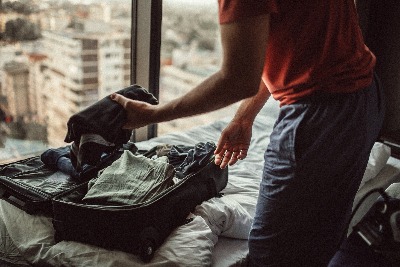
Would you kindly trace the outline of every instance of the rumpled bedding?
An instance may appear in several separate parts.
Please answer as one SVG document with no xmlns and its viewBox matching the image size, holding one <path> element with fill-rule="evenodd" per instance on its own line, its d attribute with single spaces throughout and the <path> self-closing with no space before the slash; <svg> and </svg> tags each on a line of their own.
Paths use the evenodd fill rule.
<svg viewBox="0 0 400 267">
<path fill-rule="evenodd" d="M 38 266 L 122 266 L 211 266 L 213 249 L 218 240 L 218 235 L 223 235 L 224 231 L 233 238 L 236 234 L 230 230 L 237 228 L 241 229 L 242 234 L 249 230 L 251 219 L 248 213 L 241 214 L 235 210 L 235 205 L 239 205 L 233 200 L 226 200 L 230 203 L 225 207 L 223 197 L 216 203 L 209 202 L 210 207 L 198 208 L 203 210 L 189 215 L 193 220 L 173 231 L 164 243 L 158 250 L 150 263 L 145 264 L 135 255 L 119 251 L 113 251 L 89 245 L 71 241 L 54 242 L 54 232 L 50 218 L 42 216 L 33 216 L 15 208 L 11 204 L 1 201 L 0 210 L 7 230 L 10 234 L 11 243 L 15 244 L 9 252 L 10 256 L 12 251 L 17 251 L 20 253 L 14 253 L 14 258 L 9 258 L 10 261 L 24 258 L 28 262 Z M 239 217 L 234 218 L 220 213 L 224 210 L 229 214 L 236 212 L 238 216 L 243 216 L 244 221 Z M 235 219 L 239 222 L 246 222 L 242 230 L 240 224 L 234 223 Z M 213 217 L 215 215 L 220 217 Z"/>
<path fill-rule="evenodd" d="M 173 232 L 156 252 L 151 262 L 145 264 L 135 255 L 119 251 L 108 250 L 90 245 L 69 241 L 55 242 L 51 219 L 43 216 L 32 216 L 4 201 L 0 201 L 0 236 L 2 243 L 0 250 L 0 260 L 19 264 L 28 263 L 40 266 L 80 266 L 84 267 L 97 266 L 101 267 L 152 266 L 213 266 L 217 267 L 232 266 L 240 266 L 247 253 L 247 238 L 251 225 L 256 203 L 263 166 L 264 154 L 279 109 L 278 104 L 273 100 L 269 100 L 256 118 L 253 129 L 253 134 L 247 158 L 229 168 L 228 184 L 222 192 L 224 196 L 213 198 L 204 202 L 195 209 L 188 217 L 193 218 L 189 223 L 179 227 Z M 158 145 L 169 144 L 186 145 L 190 146 L 199 142 L 217 141 L 222 130 L 230 120 L 230 116 L 226 118 L 207 125 L 194 128 L 188 131 L 161 136 L 135 144 L 139 149 L 148 150 Z"/>
</svg>

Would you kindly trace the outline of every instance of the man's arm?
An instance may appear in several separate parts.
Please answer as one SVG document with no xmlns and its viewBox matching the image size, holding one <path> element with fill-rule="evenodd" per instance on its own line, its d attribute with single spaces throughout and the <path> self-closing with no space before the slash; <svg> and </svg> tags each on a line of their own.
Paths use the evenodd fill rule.
<svg viewBox="0 0 400 267">
<path fill-rule="evenodd" d="M 269 98 L 271 94 L 262 80 L 261 82 L 257 94 L 252 97 L 243 100 L 238 109 L 233 119 L 235 121 L 241 121 L 252 124 L 257 115 L 263 107 Z"/>
<path fill-rule="evenodd" d="M 263 81 L 261 81 L 258 92 L 255 96 L 243 100 L 238 109 L 233 119 L 222 132 L 217 144 L 217 147 L 214 153 L 215 155 L 215 163 L 224 169 L 228 165 L 233 165 L 239 160 L 246 158 L 248 150 L 249 149 L 251 140 L 253 123 L 257 115 L 269 98 L 270 97 L 270 93 L 265 85 Z"/>
<path fill-rule="evenodd" d="M 223 62 L 220 70 L 208 78 L 199 85 L 184 95 L 168 103 L 154 106 L 138 101 L 130 100 L 119 95 L 112 95 L 112 98 L 123 106 L 127 110 L 128 120 L 124 128 L 138 128 L 149 124 L 172 120 L 178 118 L 191 116 L 219 109 L 246 98 L 253 96 L 258 92 L 260 80 L 265 60 L 265 55 L 269 32 L 269 15 L 261 15 L 256 17 L 247 18 L 235 23 L 225 24 L 221 25 L 221 38 L 223 51 Z"/>
</svg>

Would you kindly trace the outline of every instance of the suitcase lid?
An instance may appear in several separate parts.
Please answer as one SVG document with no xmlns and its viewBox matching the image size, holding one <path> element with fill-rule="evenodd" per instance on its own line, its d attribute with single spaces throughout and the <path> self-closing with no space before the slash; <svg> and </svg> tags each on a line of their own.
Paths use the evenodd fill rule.
<svg viewBox="0 0 400 267">
<path fill-rule="evenodd" d="M 53 170 L 44 165 L 39 156 L 36 156 L 6 164 L 0 166 L 0 198 L 25 211 L 30 214 L 34 214 L 41 213 L 50 215 L 52 211 L 51 204 L 51 199 L 55 196 L 82 183 L 73 179 L 68 175 L 59 171 Z"/>
</svg>

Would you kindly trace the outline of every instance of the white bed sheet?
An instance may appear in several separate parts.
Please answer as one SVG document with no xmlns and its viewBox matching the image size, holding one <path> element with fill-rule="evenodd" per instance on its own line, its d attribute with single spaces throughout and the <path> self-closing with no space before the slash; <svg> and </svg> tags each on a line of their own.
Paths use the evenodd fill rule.
<svg viewBox="0 0 400 267">
<path fill-rule="evenodd" d="M 54 232 L 50 218 L 29 215 L 4 201 L 0 201 L 0 260 L 21 264 L 27 261 L 42 266 L 50 265 L 55 266 L 147 266 L 212 266 L 216 267 L 239 266 L 246 256 L 248 251 L 246 236 L 252 222 L 263 166 L 263 155 L 268 142 L 271 131 L 279 110 L 277 102 L 271 100 L 265 106 L 257 117 L 254 125 L 253 134 L 248 156 L 245 161 L 241 161 L 229 168 L 228 186 L 223 190 L 224 196 L 219 199 L 212 199 L 197 207 L 191 216 L 195 219 L 190 223 L 177 228 L 157 251 L 151 263 L 143 264 L 137 256 L 119 251 L 112 251 L 81 243 L 63 241 L 58 243 L 54 242 Z M 135 144 L 141 149 L 148 149 L 160 144 L 177 144 L 192 145 L 198 142 L 212 141 L 217 142 L 221 131 L 229 121 L 228 117 L 211 124 L 194 128 L 188 131 L 166 135 Z M 383 185 L 387 186 L 400 179 L 400 161 L 390 158 L 388 162 L 378 175 L 366 183 L 360 190 L 358 196 L 370 187 Z"/>
</svg>

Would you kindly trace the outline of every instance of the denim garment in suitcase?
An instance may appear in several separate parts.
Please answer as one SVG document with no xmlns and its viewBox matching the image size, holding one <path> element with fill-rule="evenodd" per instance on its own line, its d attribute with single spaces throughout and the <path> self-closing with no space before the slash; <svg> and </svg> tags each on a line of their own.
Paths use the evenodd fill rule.
<svg viewBox="0 0 400 267">
<path fill-rule="evenodd" d="M 88 166 L 82 171 L 78 173 L 74 177 L 61 171 L 51 167 L 43 162 L 40 155 L 17 161 L 6 164 L 0 165 L 0 198 L 23 210 L 29 214 L 40 214 L 52 216 L 52 206 L 51 199 L 56 196 L 64 192 L 77 187 L 82 184 L 86 184 L 89 179 L 96 176 L 98 171 L 107 166 L 120 156 L 120 153 L 115 152 L 104 156 L 102 160 L 95 166 Z M 66 146 L 59 149 L 66 149 Z"/>
<path fill-rule="evenodd" d="M 150 261 L 155 252 L 175 228 L 186 223 L 188 215 L 196 206 L 209 199 L 220 195 L 220 191 L 227 185 L 228 175 L 228 170 L 219 168 L 214 162 L 214 156 L 212 152 L 203 162 L 202 167 L 180 178 L 180 180 L 160 193 L 141 203 L 133 204 L 102 204 L 97 205 L 85 203 L 83 199 L 88 191 L 86 184 L 80 186 L 53 198 L 53 224 L 56 242 L 64 240 L 76 241 L 99 246 L 108 249 L 113 249 L 139 255 L 144 262 Z"/>
</svg>

